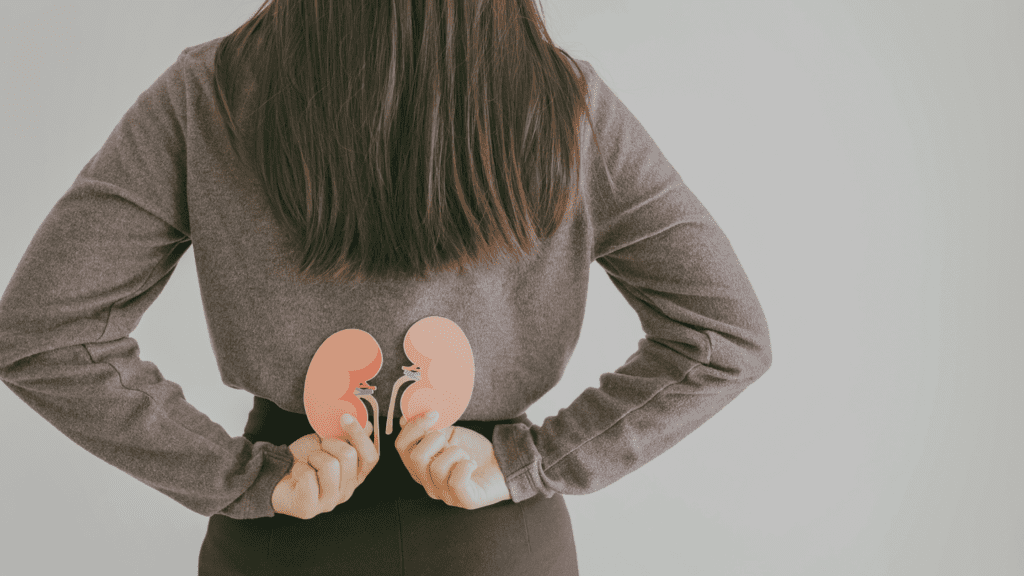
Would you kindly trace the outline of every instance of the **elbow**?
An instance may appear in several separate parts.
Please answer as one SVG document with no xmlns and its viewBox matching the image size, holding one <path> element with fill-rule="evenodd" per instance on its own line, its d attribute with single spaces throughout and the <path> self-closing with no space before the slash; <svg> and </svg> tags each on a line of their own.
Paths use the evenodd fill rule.
<svg viewBox="0 0 1024 576">
<path fill-rule="evenodd" d="M 711 342 L 711 361 L 708 367 L 715 367 L 720 373 L 720 378 L 734 385 L 746 386 L 754 382 L 767 372 L 771 365 L 773 359 L 770 344 L 767 335 L 753 335 L 749 333 L 742 336 L 735 334 L 729 335 L 710 331 L 709 335 Z"/>
<path fill-rule="evenodd" d="M 747 351 L 737 363 L 732 365 L 729 371 L 732 375 L 728 378 L 735 385 L 744 388 L 752 384 L 758 380 L 767 372 L 771 365 L 772 359 L 770 347 L 763 348 L 752 348 Z"/>
<path fill-rule="evenodd" d="M 771 345 L 767 330 L 765 330 L 748 345 L 748 354 L 747 379 L 751 382 L 755 381 L 766 373 L 772 364 L 772 354 Z"/>
<path fill-rule="evenodd" d="M 755 355 L 755 364 L 756 368 L 754 376 L 755 380 L 765 374 L 769 369 L 772 363 L 772 353 L 770 344 L 766 338 L 765 338 L 763 347 L 758 349 Z"/>
<path fill-rule="evenodd" d="M 769 334 L 765 325 L 762 330 L 757 330 L 752 337 L 748 336 L 747 342 L 745 346 L 747 359 L 745 369 L 745 380 L 752 382 L 756 380 L 766 373 L 770 367 L 773 359 Z"/>
</svg>

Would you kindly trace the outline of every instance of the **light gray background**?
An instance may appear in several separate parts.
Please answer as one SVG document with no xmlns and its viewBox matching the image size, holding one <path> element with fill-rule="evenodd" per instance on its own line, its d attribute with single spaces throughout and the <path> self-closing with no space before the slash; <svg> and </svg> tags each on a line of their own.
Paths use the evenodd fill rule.
<svg viewBox="0 0 1024 576">
<path fill-rule="evenodd" d="M 1024 187 L 1024 2 L 958 2 L 545 0 L 546 20 L 557 43 L 592 65 L 638 118 L 729 237 L 767 314 L 775 362 L 769 372 L 720 413 L 674 448 L 632 475 L 592 495 L 569 497 L 582 575 L 685 574 L 708 576 L 1018 575 L 1024 573 L 1024 477 L 1021 370 L 1022 194 Z M 229 33 L 257 9 L 259 1 L 61 2 L 35 0 L 0 3 L 0 163 L 0 281 L 5 287 L 37 227 L 134 101 L 186 48 Z M 84 451 L 53 428 L 4 386 L 0 388 L 0 511 L 0 573 L 193 574 L 207 520 Z M 234 435 L 241 435 L 252 396 L 222 386 L 209 344 L 191 250 L 134 334 L 143 357 L 184 388 L 187 399 Z M 595 263 L 583 335 L 560 386 L 527 412 L 538 424 L 625 361 L 643 335 L 638 319 Z"/>
</svg>

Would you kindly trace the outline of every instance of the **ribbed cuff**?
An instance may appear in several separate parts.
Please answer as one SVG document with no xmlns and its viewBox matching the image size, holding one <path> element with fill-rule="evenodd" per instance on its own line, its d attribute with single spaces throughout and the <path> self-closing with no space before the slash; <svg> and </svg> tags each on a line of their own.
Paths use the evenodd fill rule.
<svg viewBox="0 0 1024 576">
<path fill-rule="evenodd" d="M 254 444 L 254 450 L 257 454 L 262 455 L 263 461 L 260 472 L 255 481 L 241 496 L 221 511 L 216 513 L 238 520 L 243 520 L 275 516 L 272 501 L 273 492 L 280 481 L 290 471 L 293 464 L 293 457 L 288 446 L 278 446 L 267 442 L 259 441 Z"/>
<path fill-rule="evenodd" d="M 492 440 L 495 454 L 514 503 L 522 502 L 540 494 L 547 498 L 552 497 L 556 492 L 545 488 L 540 473 L 542 458 L 533 441 L 529 428 L 525 423 L 497 425 L 494 429 Z"/>
</svg>

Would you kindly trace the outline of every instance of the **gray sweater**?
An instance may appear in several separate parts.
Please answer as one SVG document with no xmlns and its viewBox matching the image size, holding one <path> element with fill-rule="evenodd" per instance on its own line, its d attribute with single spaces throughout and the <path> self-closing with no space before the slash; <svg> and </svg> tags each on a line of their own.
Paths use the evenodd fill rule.
<svg viewBox="0 0 1024 576">
<path fill-rule="evenodd" d="M 155 364 L 140 359 L 138 344 L 130 335 L 168 281 L 182 255 L 192 247 L 209 334 L 223 384 L 269 400 L 288 411 L 304 413 L 303 390 L 307 367 L 318 346 L 334 332 L 352 327 L 367 331 L 381 344 L 385 363 L 371 383 L 380 406 L 389 405 L 392 384 L 402 375 L 404 334 L 418 319 L 434 315 L 451 319 L 467 334 L 475 359 L 475 385 L 463 420 L 518 420 L 494 428 L 493 448 L 515 503 L 536 496 L 590 494 L 629 474 L 681 441 L 768 370 L 771 360 L 767 323 L 757 298 L 726 236 L 637 120 L 586 61 L 580 61 L 589 83 L 594 130 L 581 118 L 580 210 L 527 261 L 483 266 L 459 277 L 453 272 L 391 285 L 300 282 L 284 272 L 284 256 L 269 210 L 252 180 L 233 163 L 224 128 L 217 122 L 212 85 L 213 57 L 220 38 L 189 48 L 141 94 L 40 225 L 0 300 L 0 378 L 20 398 L 81 447 L 198 513 L 244 519 L 272 516 L 271 492 L 293 464 L 288 447 L 234 437 L 185 400 L 180 384 L 165 379 Z M 639 317 L 645 336 L 624 363 L 539 426 L 527 420 L 525 411 L 558 383 L 578 341 L 584 316 L 591 263 L 596 260 Z M 603 159 L 592 141 L 592 131 L 600 141 Z"/>
</svg>

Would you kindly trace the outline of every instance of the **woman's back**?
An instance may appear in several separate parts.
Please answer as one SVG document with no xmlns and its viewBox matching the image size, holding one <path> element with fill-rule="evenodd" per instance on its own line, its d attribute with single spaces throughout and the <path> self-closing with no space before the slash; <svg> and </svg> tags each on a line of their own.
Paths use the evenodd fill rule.
<svg viewBox="0 0 1024 576">
<path fill-rule="evenodd" d="M 239 520 L 272 518 L 271 493 L 293 463 L 288 446 L 232 436 L 186 402 L 179 385 L 164 379 L 155 365 L 141 360 L 131 332 L 166 284 L 179 258 L 192 246 L 211 340 L 223 382 L 294 414 L 303 414 L 303 382 L 311 358 L 323 339 L 343 328 L 364 329 L 380 343 L 384 359 L 373 396 L 385 406 L 406 361 L 401 342 L 410 325 L 429 315 L 454 320 L 472 344 L 476 370 L 472 398 L 462 418 L 468 421 L 509 421 L 493 427 L 491 440 L 514 503 L 566 494 L 589 494 L 617 480 L 675 445 L 764 373 L 771 362 L 765 318 L 728 240 L 637 120 L 583 60 L 593 123 L 579 119 L 579 175 L 573 209 L 563 224 L 526 256 L 398 280 L 303 279 L 295 275 L 294 247 L 254 180 L 235 158 L 216 107 L 212 68 L 219 39 L 188 48 L 139 98 L 44 221 L 0 302 L 0 376 L 18 395 L 80 445 L 198 513 Z M 581 332 L 591 265 L 596 260 L 637 313 L 646 334 L 635 354 L 539 426 L 525 418 L 526 409 L 559 381 Z"/>
</svg>

